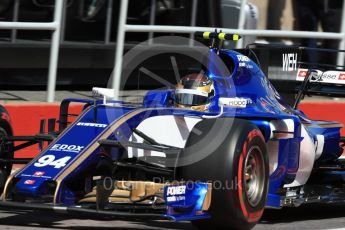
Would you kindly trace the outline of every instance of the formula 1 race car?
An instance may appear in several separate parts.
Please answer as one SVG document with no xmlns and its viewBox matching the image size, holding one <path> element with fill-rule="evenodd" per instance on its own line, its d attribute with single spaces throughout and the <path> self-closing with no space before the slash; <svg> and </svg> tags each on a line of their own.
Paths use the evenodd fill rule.
<svg viewBox="0 0 345 230">
<path fill-rule="evenodd" d="M 212 32 L 196 33 L 195 35 L 213 41 L 207 54 L 210 58 L 207 69 L 182 77 L 174 89 L 152 90 L 147 92 L 141 105 L 111 100 L 115 90 L 95 87 L 92 92 L 104 100 L 65 99 L 61 104 L 58 132 L 50 128 L 50 133 L 27 137 L 6 137 L 2 139 L 0 161 L 9 165 L 26 163 L 25 167 L 9 175 L 6 167 L 1 164 L 2 178 L 6 183 L 0 184 L 2 199 L 0 205 L 1 209 L 47 210 L 77 214 L 84 214 L 126 218 L 167 219 L 177 221 L 190 220 L 196 226 L 202 229 L 229 227 L 240 229 L 250 229 L 259 221 L 265 208 L 278 208 L 312 202 L 333 202 L 345 200 L 344 177 L 344 163 L 340 158 L 343 151 L 344 138 L 339 135 L 342 124 L 337 122 L 312 120 L 296 107 L 305 94 L 342 95 L 341 90 L 335 90 L 342 87 L 345 73 L 338 70 L 324 70 L 312 68 L 298 58 L 304 48 L 294 47 L 295 51 L 282 51 L 281 65 L 278 69 L 298 82 L 297 89 L 291 89 L 297 96 L 294 106 L 286 103 L 260 68 L 258 56 L 249 48 L 241 52 L 219 49 L 219 43 L 224 40 L 239 40 L 239 35 Z M 32 144 L 44 142 L 50 143 L 33 159 L 11 158 L 9 153 Z M 70 125 L 68 109 L 71 101 L 84 104 L 82 113 Z M 15 141 L 27 141 L 19 145 L 12 146 Z M 328 89 L 334 86 L 334 92 Z"/>
</svg>

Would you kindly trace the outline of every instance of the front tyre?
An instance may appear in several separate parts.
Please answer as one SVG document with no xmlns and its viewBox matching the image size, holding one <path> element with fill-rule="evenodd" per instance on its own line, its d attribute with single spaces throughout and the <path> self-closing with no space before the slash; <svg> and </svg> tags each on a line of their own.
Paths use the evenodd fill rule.
<svg viewBox="0 0 345 230">
<path fill-rule="evenodd" d="M 209 212 L 212 218 L 205 220 L 201 220 L 193 221 L 193 224 L 202 229 L 220 228 L 237 229 L 250 229 L 257 223 L 262 216 L 266 201 L 268 191 L 269 165 L 265 141 L 263 135 L 257 127 L 251 123 L 245 120 L 226 118 L 221 119 L 203 120 L 194 127 L 195 132 L 192 131 L 186 143 L 185 148 L 179 156 L 178 163 L 184 165 L 176 168 L 176 179 L 188 181 L 190 180 L 195 181 L 211 182 L 213 185 L 211 206 Z M 209 144 L 215 146 L 212 146 L 213 151 L 205 158 L 186 166 L 183 161 L 190 155 L 197 154 L 194 147 L 196 146 L 200 149 L 210 148 Z M 224 127 L 230 127 L 227 129 L 220 129 L 222 132 L 212 136 L 211 140 L 209 133 L 215 126 Z"/>
</svg>

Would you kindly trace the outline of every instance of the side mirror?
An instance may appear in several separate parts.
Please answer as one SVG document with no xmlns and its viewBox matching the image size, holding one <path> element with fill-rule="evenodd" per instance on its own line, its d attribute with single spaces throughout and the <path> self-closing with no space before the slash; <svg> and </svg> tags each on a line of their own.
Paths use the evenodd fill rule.
<svg viewBox="0 0 345 230">
<path fill-rule="evenodd" d="M 107 98 L 112 99 L 116 98 L 115 97 L 115 91 L 114 89 L 106 88 L 94 87 L 93 86 L 92 91 L 93 96 L 103 96 L 103 103 L 106 104 L 106 102 Z"/>
</svg>

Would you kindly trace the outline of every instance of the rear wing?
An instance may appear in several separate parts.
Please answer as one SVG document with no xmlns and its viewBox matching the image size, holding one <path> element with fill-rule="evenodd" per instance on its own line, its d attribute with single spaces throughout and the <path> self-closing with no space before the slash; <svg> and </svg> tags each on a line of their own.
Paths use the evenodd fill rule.
<svg viewBox="0 0 345 230">
<path fill-rule="evenodd" d="M 337 65 L 337 58 L 340 53 L 345 53 L 345 50 L 336 50 L 290 46 L 258 44 L 252 44 L 247 47 L 246 52 L 261 68 L 280 94 L 292 105 L 296 107 L 304 95 L 316 95 L 332 97 L 345 97 L 345 65 Z"/>
</svg>

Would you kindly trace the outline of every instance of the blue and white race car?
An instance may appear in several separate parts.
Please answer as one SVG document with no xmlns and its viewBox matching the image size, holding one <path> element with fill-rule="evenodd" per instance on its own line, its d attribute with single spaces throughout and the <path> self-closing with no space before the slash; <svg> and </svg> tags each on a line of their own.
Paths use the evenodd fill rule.
<svg viewBox="0 0 345 230">
<path fill-rule="evenodd" d="M 345 200 L 344 179 L 344 163 L 339 158 L 343 151 L 344 138 L 339 135 L 342 125 L 336 122 L 311 120 L 296 108 L 305 93 L 315 84 L 341 85 L 341 82 L 329 82 L 323 72 L 295 64 L 295 55 L 285 55 L 285 68 L 298 71 L 297 79 L 303 77 L 303 82 L 299 88 L 295 106 L 286 103 L 256 63 L 247 55 L 231 50 L 219 50 L 218 43 L 223 40 L 237 40 L 240 36 L 214 32 L 196 33 L 196 35 L 213 41 L 208 53 L 210 60 L 208 68 L 185 76 L 179 81 L 174 89 L 148 91 L 141 105 L 107 99 L 113 95 L 113 89 L 93 88 L 94 95 L 104 96 L 104 100 L 67 99 L 62 102 L 58 132 L 51 128 L 49 133 L 28 137 L 16 136 L 3 138 L 0 156 L 0 161 L 9 164 L 26 163 L 25 167 L 9 175 L 0 163 L 2 199 L 0 205 L 1 209 L 33 209 L 80 214 L 96 215 L 126 218 L 167 219 L 178 221 L 190 221 L 201 229 L 228 227 L 239 229 L 250 229 L 259 221 L 265 208 L 277 209 L 286 206 L 296 206 L 310 202 L 333 202 Z M 43 142 L 50 143 L 34 159 L 12 158 L 10 153 L 24 147 Z M 83 111 L 72 124 L 68 124 L 68 108 L 71 101 L 84 104 Z M 17 141 L 27 141 L 13 148 L 12 144 Z M 341 71 L 333 70 L 331 74 L 340 75 Z M 50 128 L 56 121 L 50 121 Z"/>
</svg>

